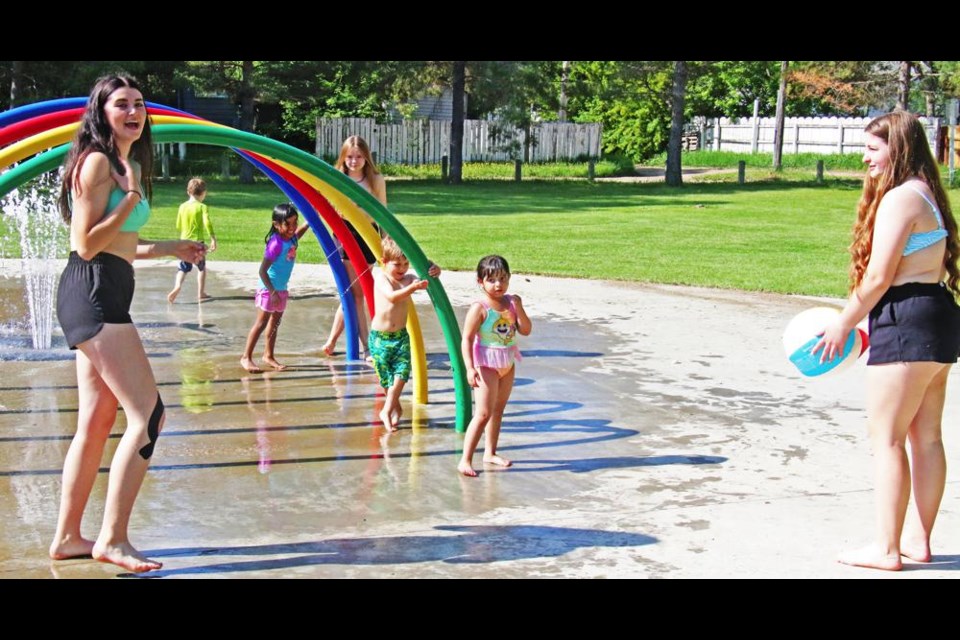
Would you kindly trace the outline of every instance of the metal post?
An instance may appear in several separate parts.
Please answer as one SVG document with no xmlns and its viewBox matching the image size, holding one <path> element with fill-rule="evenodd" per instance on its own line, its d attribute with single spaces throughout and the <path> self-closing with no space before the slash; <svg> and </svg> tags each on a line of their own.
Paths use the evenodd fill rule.
<svg viewBox="0 0 960 640">
<path fill-rule="evenodd" d="M 515 166 L 514 181 L 521 181 L 521 173 L 522 161 L 518 159 L 515 162 Z"/>
<path fill-rule="evenodd" d="M 595 160 L 591 157 L 588 162 L 588 180 L 593 181 L 595 178 Z"/>
<path fill-rule="evenodd" d="M 741 159 L 738 163 L 738 183 L 741 185 L 745 183 L 745 167 L 746 163 Z"/>
<path fill-rule="evenodd" d="M 817 184 L 823 184 L 824 161 L 822 159 L 817 161 L 816 170 L 816 180 Z"/>
<path fill-rule="evenodd" d="M 443 181 L 446 181 L 448 176 L 448 164 L 449 160 L 447 155 L 445 153 L 441 159 L 441 177 Z"/>
</svg>

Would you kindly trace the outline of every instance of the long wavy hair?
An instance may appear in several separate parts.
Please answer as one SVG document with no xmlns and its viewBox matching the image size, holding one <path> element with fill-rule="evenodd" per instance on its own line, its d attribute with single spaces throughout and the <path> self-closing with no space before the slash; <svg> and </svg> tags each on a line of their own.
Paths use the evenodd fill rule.
<svg viewBox="0 0 960 640">
<path fill-rule="evenodd" d="M 123 174 L 124 170 L 120 162 L 112 128 L 105 115 L 104 108 L 110 96 L 118 89 L 124 87 L 141 90 L 137 79 L 125 74 L 119 73 L 99 78 L 92 89 L 76 135 L 63 167 L 59 207 L 64 220 L 68 225 L 72 219 L 71 192 L 80 190 L 79 177 L 82 165 L 91 152 L 100 152 L 106 155 L 117 172 Z M 150 120 L 148 115 L 140 138 L 132 145 L 129 156 L 141 166 L 141 179 L 148 202 L 152 197 L 153 149 Z"/>
<path fill-rule="evenodd" d="M 956 297 L 960 294 L 960 271 L 957 264 L 960 247 L 957 224 L 941 181 L 938 165 L 932 154 L 923 125 L 913 114 L 899 109 L 872 120 L 865 128 L 865 132 L 883 140 L 888 144 L 889 159 L 886 169 L 876 178 L 866 175 L 857 210 L 857 219 L 853 229 L 853 240 L 851 244 L 850 292 L 860 284 L 865 273 L 871 254 L 876 213 L 882 198 L 892 189 L 915 177 L 922 179 L 931 189 L 947 230 L 945 262 L 947 273 L 946 285 Z"/>
</svg>

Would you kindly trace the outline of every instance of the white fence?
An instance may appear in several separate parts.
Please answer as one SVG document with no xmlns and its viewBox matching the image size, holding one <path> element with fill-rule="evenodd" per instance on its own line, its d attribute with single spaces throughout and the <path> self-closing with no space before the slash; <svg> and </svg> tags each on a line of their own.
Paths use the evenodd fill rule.
<svg viewBox="0 0 960 640">
<path fill-rule="evenodd" d="M 861 153 L 863 149 L 863 129 L 873 118 L 832 117 L 804 118 L 785 117 L 783 153 L 809 153 L 828 154 Z M 744 153 L 764 152 L 773 153 L 775 118 L 746 118 L 737 119 L 719 118 L 701 123 L 701 140 L 706 141 L 702 148 L 719 151 L 732 151 Z M 931 148 L 938 158 L 940 151 L 937 147 L 940 118 L 921 117 Z"/>
<path fill-rule="evenodd" d="M 315 154 L 321 157 L 335 158 L 339 153 L 343 140 L 352 135 L 359 135 L 367 141 L 378 163 L 406 164 L 413 165 L 440 163 L 443 156 L 449 155 L 450 121 L 410 120 L 395 124 L 378 124 L 375 120 L 366 118 L 318 118 Z M 529 149 L 529 162 L 548 162 L 600 157 L 601 129 L 600 123 L 575 124 L 577 123 L 536 123 L 531 129 L 534 142 Z M 464 120 L 463 162 L 508 161 L 523 157 L 523 147 L 526 136 L 524 131 L 512 129 L 506 131 L 493 122 L 482 120 Z"/>
</svg>

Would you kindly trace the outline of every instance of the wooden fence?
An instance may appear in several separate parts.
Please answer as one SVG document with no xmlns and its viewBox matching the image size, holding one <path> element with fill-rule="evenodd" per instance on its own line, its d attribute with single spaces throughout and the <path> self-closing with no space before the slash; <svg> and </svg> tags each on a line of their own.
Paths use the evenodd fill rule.
<svg viewBox="0 0 960 640">
<path fill-rule="evenodd" d="M 832 117 L 802 118 L 785 117 L 783 153 L 809 153 L 828 154 L 861 153 L 863 149 L 863 129 L 873 118 Z M 719 118 L 703 122 L 700 139 L 704 141 L 703 148 L 718 151 L 732 151 L 745 153 L 764 152 L 773 153 L 775 118 L 746 118 L 737 119 Z M 939 157 L 938 134 L 941 125 L 940 118 L 921 117 L 932 150 Z"/>
<path fill-rule="evenodd" d="M 531 132 L 534 143 L 530 146 L 528 159 L 524 156 L 525 131 L 513 129 L 506 130 L 494 122 L 483 120 L 464 120 L 463 162 L 505 161 L 525 159 L 531 162 L 548 162 L 600 157 L 601 125 L 597 123 L 582 124 L 549 122 L 534 124 Z M 450 122 L 433 120 L 408 120 L 398 123 L 381 124 L 369 118 L 320 118 L 317 122 L 315 155 L 327 158 L 336 158 L 344 140 L 351 135 L 359 135 L 367 141 L 378 162 L 415 165 L 440 163 L 443 156 L 449 156 Z"/>
</svg>

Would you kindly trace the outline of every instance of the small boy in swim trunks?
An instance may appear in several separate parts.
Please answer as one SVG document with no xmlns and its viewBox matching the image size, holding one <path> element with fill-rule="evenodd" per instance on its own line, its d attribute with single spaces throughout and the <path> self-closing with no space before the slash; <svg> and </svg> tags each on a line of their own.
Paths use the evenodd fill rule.
<svg viewBox="0 0 960 640">
<path fill-rule="evenodd" d="M 427 288 L 429 283 L 408 272 L 410 266 L 409 261 L 391 238 L 385 237 L 382 242 L 382 268 L 374 271 L 374 313 L 368 338 L 368 350 L 381 385 L 386 391 L 386 400 L 379 416 L 387 432 L 395 432 L 402 413 L 399 398 L 404 386 L 411 374 L 411 361 L 410 340 L 406 325 L 409 298 L 417 291 Z M 439 277 L 441 269 L 431 263 L 428 273 L 431 277 Z"/>
</svg>

